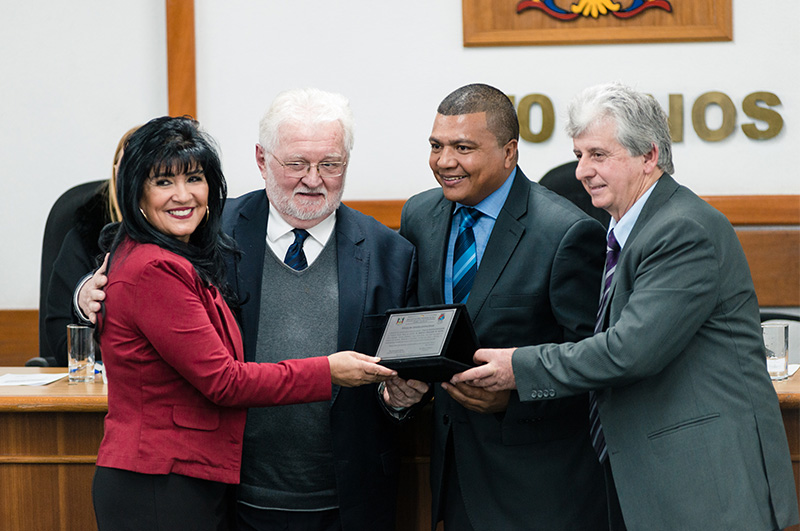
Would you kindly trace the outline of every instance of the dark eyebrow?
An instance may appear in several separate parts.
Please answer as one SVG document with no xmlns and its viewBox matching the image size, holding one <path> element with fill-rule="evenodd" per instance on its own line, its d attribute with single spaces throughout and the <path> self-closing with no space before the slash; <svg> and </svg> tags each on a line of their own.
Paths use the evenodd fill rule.
<svg viewBox="0 0 800 531">
<path fill-rule="evenodd" d="M 477 143 L 468 139 L 462 139 L 456 139 L 450 142 L 448 145 L 462 145 L 473 146 L 471 147 L 477 146 Z M 429 142 L 439 144 L 445 144 L 434 137 L 429 137 Z"/>
</svg>

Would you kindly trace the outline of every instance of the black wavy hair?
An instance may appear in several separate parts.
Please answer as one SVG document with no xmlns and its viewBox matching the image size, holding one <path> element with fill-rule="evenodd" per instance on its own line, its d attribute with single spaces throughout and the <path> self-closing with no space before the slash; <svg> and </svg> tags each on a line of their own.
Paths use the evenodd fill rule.
<svg viewBox="0 0 800 531">
<path fill-rule="evenodd" d="M 198 122 L 190 118 L 165 116 L 151 120 L 132 134 L 126 143 L 117 178 L 117 197 L 123 219 L 121 223 L 108 227 L 101 239 L 108 243 L 111 236 L 109 270 L 117 248 L 127 238 L 142 243 L 152 243 L 186 258 L 193 265 L 203 282 L 215 285 L 230 306 L 237 307 L 239 302 L 226 281 L 225 253 L 238 254 L 235 242 L 221 230 L 221 214 L 227 195 L 227 188 L 214 140 L 199 128 Z M 186 173 L 197 168 L 202 169 L 209 188 L 207 217 L 190 236 L 188 244 L 159 231 L 147 221 L 140 209 L 145 184 L 156 171 L 167 170 L 175 174 Z"/>
</svg>

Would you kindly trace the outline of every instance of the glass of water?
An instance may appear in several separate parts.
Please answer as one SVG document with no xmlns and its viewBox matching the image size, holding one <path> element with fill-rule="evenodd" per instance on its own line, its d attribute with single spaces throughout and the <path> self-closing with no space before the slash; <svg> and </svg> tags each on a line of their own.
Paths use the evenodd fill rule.
<svg viewBox="0 0 800 531">
<path fill-rule="evenodd" d="M 762 330 L 763 338 L 766 351 L 766 359 L 768 371 L 772 380 L 783 380 L 788 378 L 788 324 L 762 323 Z"/>
<path fill-rule="evenodd" d="M 89 326 L 69 324 L 67 328 L 68 362 L 69 378 L 69 382 L 93 382 L 95 375 L 95 344 L 93 336 L 94 329 Z"/>
</svg>

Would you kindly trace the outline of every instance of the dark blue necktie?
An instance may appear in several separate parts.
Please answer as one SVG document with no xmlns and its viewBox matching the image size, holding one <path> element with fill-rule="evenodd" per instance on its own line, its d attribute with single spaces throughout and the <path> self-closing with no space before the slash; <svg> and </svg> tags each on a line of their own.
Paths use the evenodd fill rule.
<svg viewBox="0 0 800 531">
<path fill-rule="evenodd" d="M 307 266 L 307 261 L 303 249 L 303 244 L 305 240 L 310 234 L 304 229 L 292 229 L 295 235 L 295 239 L 288 249 L 284 261 L 285 264 L 298 271 L 304 270 Z"/>
<path fill-rule="evenodd" d="M 477 271 L 477 256 L 475 239 L 472 227 L 480 216 L 481 212 L 472 208 L 461 208 L 462 218 L 454 247 L 453 266 L 453 303 L 466 303 Z"/>
<path fill-rule="evenodd" d="M 609 233 L 607 245 L 607 251 L 604 272 L 603 290 L 597 315 L 594 332 L 596 334 L 603 331 L 607 307 L 609 300 L 610 288 L 620 252 L 620 246 L 614 235 L 613 228 Z M 598 410 L 596 396 L 595 392 L 590 392 L 590 435 L 593 446 L 597 454 L 599 460 L 602 464 L 607 457 L 607 449 Z"/>
</svg>

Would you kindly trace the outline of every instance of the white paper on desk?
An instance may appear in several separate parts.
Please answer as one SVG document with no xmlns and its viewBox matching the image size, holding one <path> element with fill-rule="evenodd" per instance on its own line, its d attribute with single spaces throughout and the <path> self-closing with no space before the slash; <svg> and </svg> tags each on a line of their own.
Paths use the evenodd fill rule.
<svg viewBox="0 0 800 531">
<path fill-rule="evenodd" d="M 789 377 L 793 376 L 800 366 L 800 364 L 788 364 L 788 373 Z"/>
<path fill-rule="evenodd" d="M 49 384 L 68 376 L 68 373 L 47 374 L 19 374 L 9 373 L 0 375 L 0 386 L 41 386 Z"/>
</svg>

